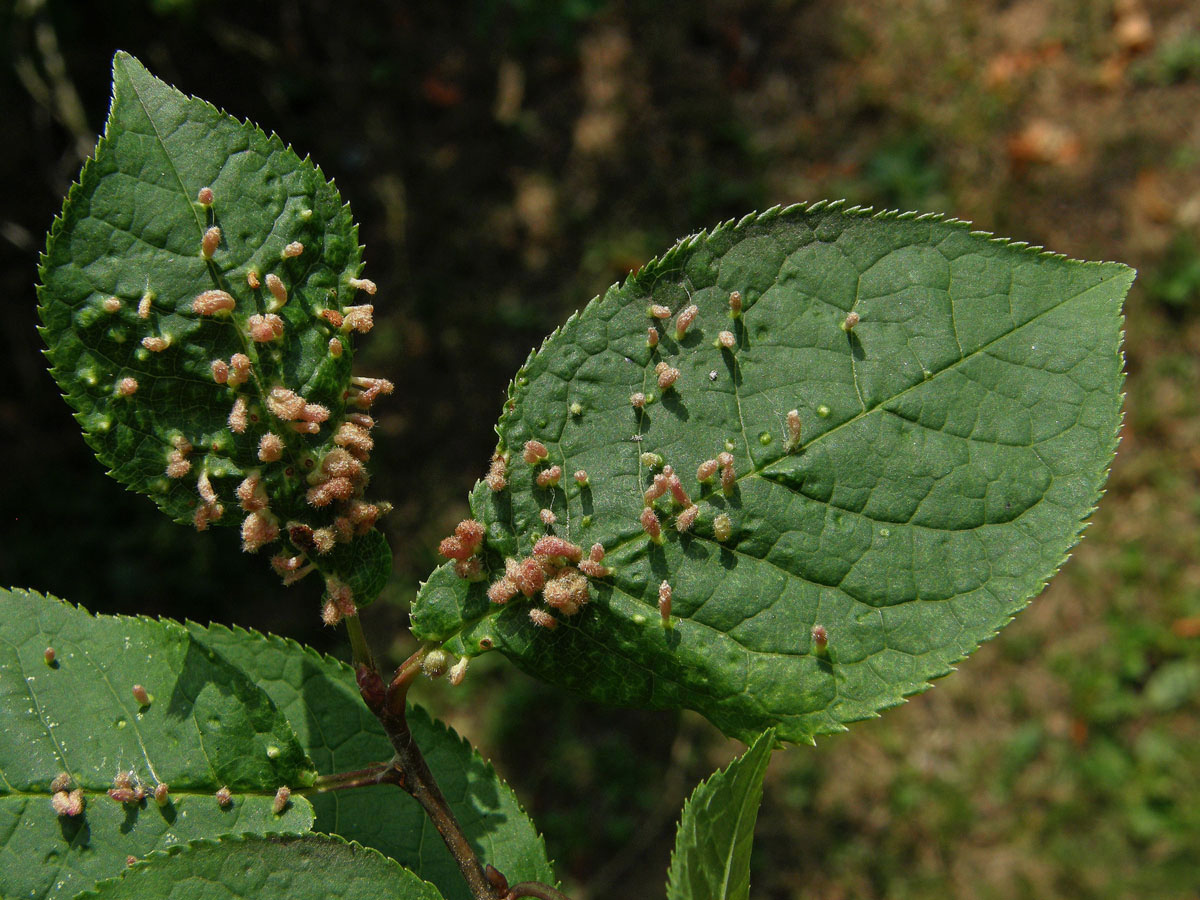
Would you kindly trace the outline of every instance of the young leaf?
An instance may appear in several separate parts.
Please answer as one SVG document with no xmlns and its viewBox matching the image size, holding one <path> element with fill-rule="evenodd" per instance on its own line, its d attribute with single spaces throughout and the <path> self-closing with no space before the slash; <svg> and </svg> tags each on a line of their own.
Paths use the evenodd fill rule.
<svg viewBox="0 0 1200 900">
<path fill-rule="evenodd" d="M 487 600 L 487 584 L 458 579 L 448 565 L 436 571 L 420 593 L 413 614 L 415 634 L 471 655 L 495 646 L 531 674 L 617 705 L 696 708 L 729 735 L 747 737 L 774 725 L 781 740 L 810 741 L 924 690 L 1022 609 L 1063 562 L 1099 497 L 1115 447 L 1121 412 L 1121 304 L 1135 273 L 1119 263 L 1081 263 L 974 232 L 961 222 L 816 204 L 777 209 L 686 239 L 568 320 L 519 371 L 498 427 L 508 486 L 496 493 L 480 482 L 472 496 L 472 513 L 487 526 L 486 568 L 492 582 L 504 575 L 503 556 L 526 557 L 547 529 L 586 549 L 601 543 L 612 575 L 589 578 L 590 603 L 576 615 L 555 614 L 555 631 L 536 626 L 520 593 L 503 605 Z M 554 487 L 537 478 L 552 465 L 588 473 L 583 487 L 567 475 Z M 654 487 L 662 465 L 673 466 L 679 491 Z M 544 445 L 549 458 L 529 464 L 523 449 L 531 439 Z M 694 305 L 697 317 L 680 336 L 679 315 Z M 670 596 L 669 620 L 660 618 L 660 589 Z M 549 530 L 538 515 L 546 507 L 557 515 Z"/>
<path fill-rule="evenodd" d="M 295 900 L 325 900 L 334 896 L 342 900 L 442 900 L 436 888 L 377 852 L 330 836 L 313 834 L 302 836 L 244 836 L 197 842 L 155 854 L 80 897 L 101 900 L 147 900 L 185 895 L 189 900 L 260 900 L 267 897 Z M 186 894 L 179 894 L 180 885 L 186 885 Z"/>
<path fill-rule="evenodd" d="M 361 251 L 349 209 L 319 169 L 278 140 L 156 80 L 135 58 L 119 52 L 113 61 L 113 99 L 106 130 L 52 228 L 41 264 L 40 313 L 53 373 L 98 457 L 119 481 L 150 496 L 167 515 L 203 530 L 211 524 L 240 526 L 247 551 L 284 541 L 285 558 L 308 554 L 323 573 L 350 584 L 358 606 L 372 601 L 391 569 L 386 543 L 371 527 L 383 509 L 361 500 L 366 478 L 362 465 L 371 447 L 362 407 L 388 384 L 352 380 L 353 332 L 368 330 L 371 306 L 355 304 L 360 287 Z"/>
<path fill-rule="evenodd" d="M 271 809 L 278 786 L 303 787 L 316 774 L 281 712 L 243 673 L 197 641 L 179 624 L 136 618 L 95 616 L 60 601 L 25 591 L 0 591 L 0 776 L 0 894 L 4 897 L 69 897 L 98 880 L 122 871 L 128 858 L 188 840 L 234 832 L 305 832 L 313 826 L 313 808 L 299 795 L 278 815 Z M 52 783 L 65 774 L 65 791 L 82 790 L 83 810 L 76 815 L 60 815 L 52 803 Z M 231 789 L 231 802 L 223 807 L 214 795 L 222 786 Z M 151 795 L 159 784 L 169 785 L 164 806 Z M 106 792 L 123 786 L 133 795 L 115 799 Z"/>
<path fill-rule="evenodd" d="M 248 674 L 290 720 L 302 745 L 322 773 L 357 770 L 390 759 L 394 753 L 378 721 L 362 704 L 351 668 L 287 639 L 213 625 L 187 624 L 193 638 Z M 503 872 L 511 883 L 525 881 L 556 882 L 541 838 L 511 789 L 470 745 L 440 721 L 432 720 L 421 707 L 409 706 L 407 720 L 414 736 L 465 834 L 481 858 Z M 437 886 L 449 900 L 470 900 L 470 893 L 444 843 L 419 806 L 395 786 L 383 785 L 312 795 L 317 828 L 378 849 Z"/>
<path fill-rule="evenodd" d="M 774 732 L 769 730 L 756 739 L 743 755 L 699 785 L 684 806 L 669 870 L 667 900 L 749 900 L 750 862 L 754 828 L 763 791 L 763 780 L 774 744 Z"/>
</svg>

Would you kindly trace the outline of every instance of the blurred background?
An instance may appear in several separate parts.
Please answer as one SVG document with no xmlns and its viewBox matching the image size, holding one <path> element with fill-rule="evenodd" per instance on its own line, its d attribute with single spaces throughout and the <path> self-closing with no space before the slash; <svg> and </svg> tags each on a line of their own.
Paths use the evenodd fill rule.
<svg viewBox="0 0 1200 900">
<path fill-rule="evenodd" d="M 948 214 L 1077 257 L 1121 260 L 1141 270 L 1127 307 L 1128 416 L 1107 496 L 1071 562 L 1033 606 L 936 689 L 847 734 L 775 755 L 759 822 L 752 893 L 757 898 L 1200 898 L 1200 309 L 1200 5 L 1153 0 L 866 0 L 692 0 L 464 0 L 458 3 L 6 0 L 0 4 L 0 88 L 7 136 L 0 143 L 0 342 L 0 584 L 39 588 L 101 612 L 150 613 L 274 630 L 342 654 L 338 636 L 319 627 L 316 584 L 283 590 L 262 560 L 241 555 L 233 530 L 194 534 L 102 474 L 43 367 L 33 288 L 43 237 L 106 116 L 112 51 L 128 49 L 161 77 L 280 134 L 334 177 L 361 224 L 369 277 L 380 283 L 375 330 L 358 358 L 360 372 L 393 379 L 399 390 L 382 406 L 373 494 L 397 504 L 384 526 L 396 555 L 393 581 L 367 620 L 380 652 L 407 654 L 406 607 L 487 462 L 506 381 L 542 337 L 593 296 L 681 236 L 753 209 L 819 198 Z M 660 897 L 678 808 L 697 781 L 741 749 L 696 716 L 605 710 L 538 686 L 500 659 L 482 659 L 460 689 L 420 686 L 415 695 L 471 738 L 513 784 L 541 828 L 573 898 Z"/>
</svg>

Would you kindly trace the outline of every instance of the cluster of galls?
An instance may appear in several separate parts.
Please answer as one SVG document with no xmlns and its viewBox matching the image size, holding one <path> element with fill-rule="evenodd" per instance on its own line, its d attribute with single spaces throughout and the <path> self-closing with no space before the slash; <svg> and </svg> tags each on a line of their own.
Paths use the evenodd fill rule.
<svg viewBox="0 0 1200 900">
<path fill-rule="evenodd" d="M 505 559 L 505 573 L 488 588 L 487 596 L 493 603 L 506 604 L 519 594 L 532 599 L 540 593 L 546 607 L 556 610 L 565 617 L 575 616 L 590 600 L 588 577 L 601 578 L 611 575 L 612 570 L 602 564 L 605 554 L 603 545 L 596 543 L 585 560 L 582 548 L 561 537 L 546 535 L 537 540 L 529 557 Z M 549 629 L 557 627 L 558 622 L 548 609 L 534 607 L 529 610 L 530 619 L 537 625 Z"/>
</svg>

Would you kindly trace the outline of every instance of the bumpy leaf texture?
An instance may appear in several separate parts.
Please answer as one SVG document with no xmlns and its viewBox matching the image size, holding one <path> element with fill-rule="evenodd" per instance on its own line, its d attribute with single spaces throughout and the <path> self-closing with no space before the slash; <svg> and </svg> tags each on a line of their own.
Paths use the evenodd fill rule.
<svg viewBox="0 0 1200 900">
<path fill-rule="evenodd" d="M 352 670 L 346 665 L 287 639 L 213 625 L 206 628 L 189 622 L 188 629 L 195 640 L 246 673 L 286 715 L 305 750 L 322 774 L 358 770 L 391 758 L 394 752 L 378 720 L 369 712 L 361 700 Z M 555 883 L 543 840 L 506 783 L 458 734 L 414 705 L 408 709 L 407 722 L 460 826 L 482 860 L 495 866 L 510 882 L 533 881 Z M 470 900 L 470 892 L 444 842 L 418 804 L 393 785 L 380 785 L 312 795 L 317 830 L 336 834 L 383 852 L 437 887 L 448 900 Z"/>
<path fill-rule="evenodd" d="M 473 514 L 486 525 L 481 581 L 458 577 L 450 563 L 434 572 L 413 609 L 415 633 L 469 656 L 496 647 L 531 674 L 614 704 L 697 709 L 728 734 L 748 738 L 773 725 L 780 740 L 810 741 L 922 691 L 1022 610 L 1064 561 L 1102 491 L 1121 420 L 1121 304 L 1135 273 L 1121 264 L 1079 262 L 976 232 L 936 216 L 884 214 L 820 203 L 767 211 L 686 239 L 568 320 L 518 372 L 499 424 L 497 459 L 471 496 Z M 589 602 L 577 612 L 557 594 L 519 592 L 502 583 L 504 559 L 536 559 L 552 579 L 570 575 L 569 558 L 533 554 L 545 533 L 603 550 L 607 577 L 587 560 Z M 670 619 L 660 616 L 660 596 L 670 588 Z"/>
<path fill-rule="evenodd" d="M 334 897 L 344 900 L 441 900 L 441 894 L 431 885 L 376 852 L 328 835 L 263 837 L 249 836 L 198 842 L 156 854 L 80 897 L 101 900 L 259 900 L 270 897 L 292 900 L 324 900 Z"/>
<path fill-rule="evenodd" d="M 371 307 L 355 298 L 375 285 L 359 280 L 361 250 L 349 209 L 320 171 L 279 140 L 157 80 L 133 58 L 119 52 L 113 62 L 113 101 L 104 134 L 51 229 L 41 267 L 40 312 L 53 373 L 98 457 L 119 481 L 147 495 L 173 519 L 204 529 L 213 524 L 241 526 L 248 551 L 284 541 L 282 574 L 295 578 L 310 558 L 321 571 L 349 584 L 359 606 L 374 599 L 390 573 L 390 552 L 373 526 L 382 509 L 362 499 L 371 423 L 363 408 L 391 385 L 351 378 L 354 335 L 370 329 Z"/>
<path fill-rule="evenodd" d="M 278 812 L 273 808 L 279 786 L 299 788 L 311 782 L 316 773 L 282 713 L 246 675 L 196 639 L 180 624 L 146 619 L 92 615 L 61 601 L 25 591 L 0 591 L 0 842 L 0 898 L 68 897 L 124 869 L 128 859 L 191 840 L 236 832 L 307 832 L 313 825 L 313 808 L 299 795 Z M 164 804 L 157 803 L 153 793 L 160 784 L 168 785 Z M 226 786 L 232 794 L 222 805 L 215 794 Z"/>
<path fill-rule="evenodd" d="M 763 792 L 763 781 L 774 744 L 774 733 L 769 730 L 755 740 L 744 754 L 700 784 L 685 804 L 678 828 L 668 876 L 667 900 L 749 900 L 751 854 L 754 828 Z"/>
</svg>

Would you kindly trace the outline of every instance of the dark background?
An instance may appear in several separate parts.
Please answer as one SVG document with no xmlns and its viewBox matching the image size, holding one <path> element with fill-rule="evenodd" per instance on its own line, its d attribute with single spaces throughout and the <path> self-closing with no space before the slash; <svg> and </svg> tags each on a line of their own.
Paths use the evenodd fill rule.
<svg viewBox="0 0 1200 900">
<path fill-rule="evenodd" d="M 759 826 L 753 894 L 761 898 L 1197 897 L 1200 824 L 1200 568 L 1197 564 L 1200 460 L 1200 8 L 1189 2 L 884 2 L 479 0 L 457 3 L 11 0 L 0 5 L 0 88 L 6 133 L 0 143 L 0 301 L 3 305 L 0 424 L 0 584 L 39 588 L 101 612 L 150 613 L 274 630 L 340 653 L 337 634 L 320 629 L 315 585 L 283 590 L 260 559 L 241 555 L 233 530 L 199 534 L 166 522 L 149 503 L 104 477 L 44 369 L 34 307 L 37 254 L 61 199 L 104 123 L 113 50 L 130 50 L 163 79 L 278 133 L 319 163 L 354 207 L 377 295 L 377 328 L 357 359 L 360 372 L 391 378 L 399 389 L 382 407 L 372 494 L 397 504 L 384 526 L 396 554 L 394 579 L 367 622 L 380 652 L 406 653 L 406 607 L 486 464 L 506 381 L 544 335 L 606 286 L 689 232 L 776 203 L 843 197 L 857 204 L 942 211 L 1073 256 L 1124 260 L 1142 271 L 1128 304 L 1128 421 L 1108 494 L 1073 562 L 1027 613 L 936 690 L 847 735 L 775 756 Z M 458 691 L 432 684 L 416 694 L 494 757 L 544 831 L 573 897 L 660 897 L 675 816 L 696 781 L 738 749 L 697 717 L 601 710 L 532 683 L 501 661 L 481 660 Z"/>
</svg>

